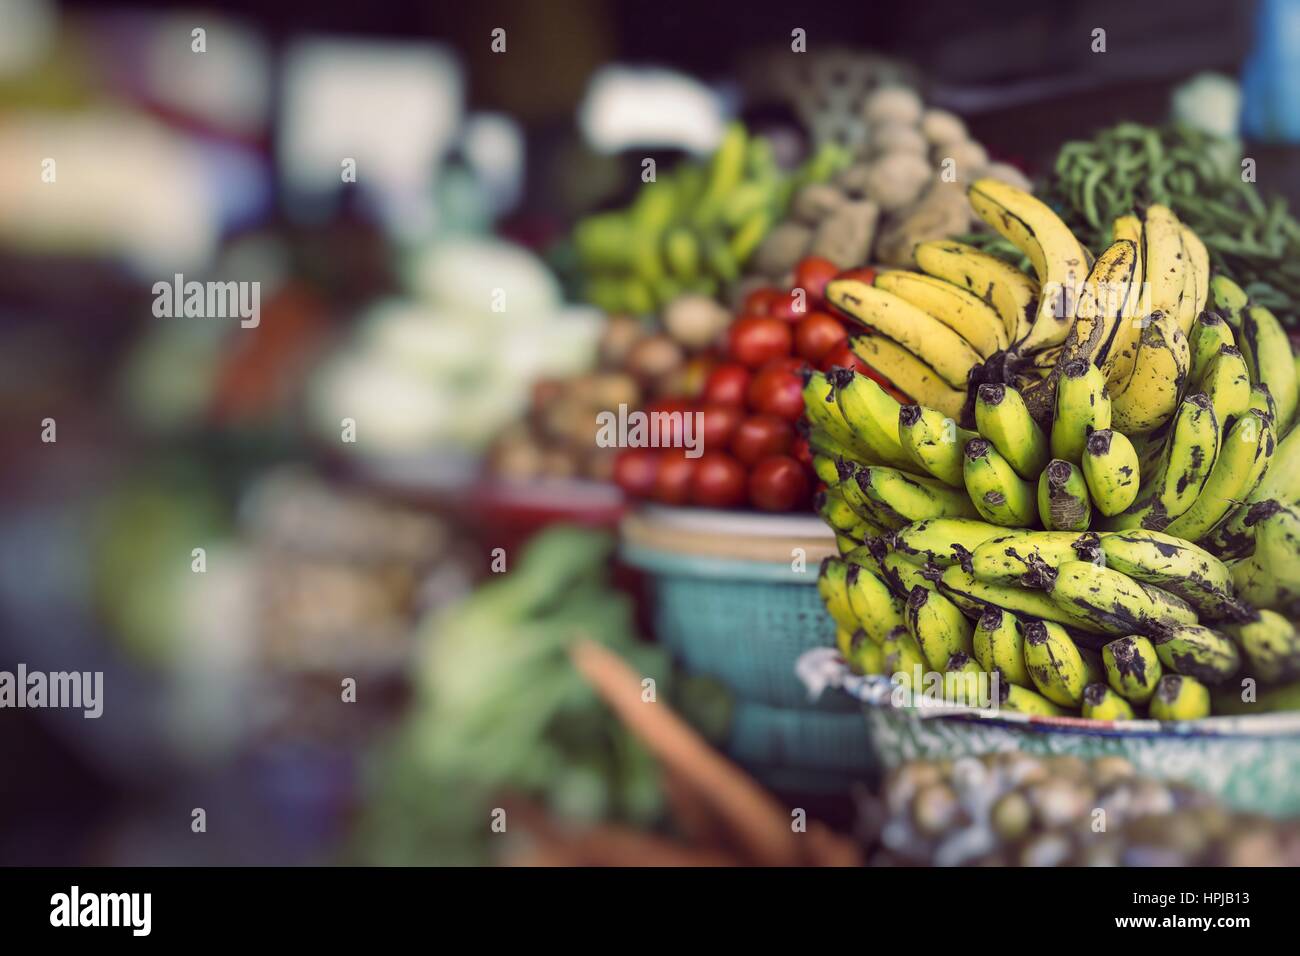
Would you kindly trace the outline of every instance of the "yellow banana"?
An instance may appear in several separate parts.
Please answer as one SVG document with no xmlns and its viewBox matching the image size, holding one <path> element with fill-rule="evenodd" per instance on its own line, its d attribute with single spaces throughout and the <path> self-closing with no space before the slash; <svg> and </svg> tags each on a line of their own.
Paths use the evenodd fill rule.
<svg viewBox="0 0 1300 956">
<path fill-rule="evenodd" d="M 845 419 L 835 399 L 834 387 L 825 374 L 815 370 L 805 372 L 803 392 L 805 415 L 813 431 L 809 444 L 817 444 L 811 440 L 818 431 L 830 440 L 821 446 L 833 454 L 837 450 L 857 460 L 868 462 L 875 461 L 875 451 L 858 437 Z"/>
<path fill-rule="evenodd" d="M 852 337 L 850 344 L 855 355 L 877 372 L 899 391 L 926 407 L 932 408 L 951 418 L 957 419 L 961 416 L 966 396 L 965 389 L 955 389 L 942 379 L 934 369 L 908 351 L 887 338 L 875 335 L 861 335 Z"/>
<path fill-rule="evenodd" d="M 1233 420 L 1250 407 L 1252 388 L 1247 367 L 1243 357 L 1235 347 L 1224 346 L 1208 365 L 1200 385 L 1195 387 L 1195 391 L 1203 392 L 1210 398 L 1221 432 Z"/>
<path fill-rule="evenodd" d="M 818 590 L 824 605 L 838 627 L 851 633 L 859 628 L 859 623 L 851 608 L 848 595 L 847 582 L 848 564 L 836 558 L 826 557 L 820 567 L 818 579 Z"/>
<path fill-rule="evenodd" d="M 856 279 L 833 279 L 826 287 L 826 299 L 843 313 L 902 346 L 932 367 L 941 378 L 954 388 L 964 388 L 971 368 L 980 363 L 981 357 L 967 341 L 939 320 L 895 295 Z"/>
<path fill-rule="evenodd" d="M 964 555 L 974 551 L 989 539 L 1006 535 L 1006 528 L 979 520 L 956 518 L 935 518 L 914 523 L 894 533 L 891 546 L 895 552 L 918 564 L 929 563 L 942 568 L 958 563 Z"/>
<path fill-rule="evenodd" d="M 982 179 L 972 183 L 968 193 L 972 208 L 985 222 L 1024 253 L 1030 260 L 1038 279 L 1040 298 L 1032 325 L 1014 343 L 1019 351 L 1026 353 L 1058 344 L 1065 340 L 1073 318 L 1075 298 L 1088 270 L 1086 252 L 1067 226 L 1053 210 L 1028 192 L 992 179 Z"/>
<path fill-rule="evenodd" d="M 1300 677 L 1300 633 L 1294 623 L 1272 610 L 1263 609 L 1245 622 L 1227 627 L 1241 648 L 1249 664 L 1252 675 L 1267 682 L 1279 682 Z"/>
<path fill-rule="evenodd" d="M 1277 406 L 1277 427 L 1279 435 L 1286 435 L 1296 414 L 1298 392 L 1296 367 L 1286 332 L 1273 314 L 1263 307 L 1251 306 L 1244 311 L 1238 338 L 1239 346 L 1254 383 L 1266 383 Z"/>
<path fill-rule="evenodd" d="M 933 670 L 942 671 L 952 655 L 959 652 L 969 655 L 972 649 L 972 625 L 958 607 L 940 593 L 919 586 L 914 587 L 907 600 L 906 609 L 907 627 Z"/>
<path fill-rule="evenodd" d="M 1025 686 L 1017 685 L 1005 679 L 1000 679 L 997 684 L 999 699 L 994 708 L 1038 716 L 1063 716 L 1067 711 L 1037 692 Z"/>
<path fill-rule="evenodd" d="M 829 379 L 833 387 L 834 400 L 846 423 L 860 443 L 871 450 L 874 462 L 899 467 L 910 467 L 910 460 L 901 448 L 898 435 L 898 423 L 899 403 L 868 376 L 856 373 L 853 369 L 839 368 L 830 373 Z"/>
<path fill-rule="evenodd" d="M 1120 366 L 1115 367 L 1107 380 L 1112 402 L 1112 426 L 1130 436 L 1149 433 L 1167 421 L 1177 408 L 1178 399 L 1189 372 L 1190 352 L 1186 337 L 1178 327 L 1172 313 L 1156 312 L 1145 318 L 1131 368 L 1116 378 Z"/>
<path fill-rule="evenodd" d="M 1053 457 L 1077 464 L 1081 462 L 1088 437 L 1095 431 L 1110 429 L 1111 423 L 1111 402 L 1105 391 L 1105 379 L 1099 368 L 1090 361 L 1075 359 L 1062 365 L 1056 387 L 1056 408 L 1051 427 L 1050 440 L 1051 453 Z"/>
<path fill-rule="evenodd" d="M 1149 284 L 1152 309 L 1173 316 L 1184 334 L 1190 329 L 1190 321 L 1195 318 L 1194 312 L 1185 327 L 1181 323 L 1184 313 L 1191 310 L 1191 301 L 1184 310 L 1183 301 L 1190 261 L 1184 253 L 1181 223 L 1169 207 L 1159 204 L 1153 204 L 1147 208 L 1144 223 L 1144 260 L 1146 280 Z"/>
<path fill-rule="evenodd" d="M 987 583 L 979 580 L 961 565 L 957 564 L 944 569 L 937 582 L 937 589 L 972 617 L 979 617 L 988 606 L 997 606 L 1012 612 L 1019 617 L 1046 620 L 1068 625 L 1093 634 L 1106 633 L 1103 629 L 1089 621 L 1068 613 L 1056 605 L 1047 594 L 1020 586 L 1006 586 Z"/>
<path fill-rule="evenodd" d="M 899 470 L 880 466 L 868 466 L 858 470 L 856 477 L 859 487 L 876 506 L 875 513 L 889 519 L 884 523 L 895 530 L 917 521 L 933 518 L 975 518 L 977 512 L 965 490 L 954 489 L 934 479 L 915 476 Z"/>
<path fill-rule="evenodd" d="M 1149 712 L 1153 719 L 1163 721 L 1197 720 L 1210 715 L 1210 696 L 1208 688 L 1193 678 L 1175 674 L 1165 674 L 1160 680 L 1150 701 Z"/>
<path fill-rule="evenodd" d="M 1092 511 L 1088 488 L 1081 469 L 1072 463 L 1062 459 L 1053 459 L 1043 471 L 1038 483 L 1037 498 L 1039 515 L 1045 529 L 1052 531 L 1081 532 L 1087 530 L 1091 523 Z"/>
<path fill-rule="evenodd" d="M 1035 280 L 1001 259 L 962 243 L 950 240 L 930 240 L 918 244 L 913 251 L 916 264 L 924 272 L 970 291 L 996 311 L 1003 321 L 1009 342 L 1014 343 L 1029 331 L 1033 318 L 1033 306 L 1038 297 L 1039 287 Z"/>
<path fill-rule="evenodd" d="M 1078 648 L 1061 625 L 1046 621 L 1035 621 L 1024 625 L 1024 653 L 1026 668 L 1035 686 L 1042 695 L 1058 705 L 1069 707 L 1079 707 L 1085 686 L 1089 683 L 1089 671 Z"/>
<path fill-rule="evenodd" d="M 926 576 L 930 571 L 929 566 L 917 564 L 896 552 L 890 551 L 881 556 L 882 577 L 898 597 L 904 600 L 918 587 L 928 590 L 936 590 L 936 584 Z"/>
<path fill-rule="evenodd" d="M 986 359 L 1009 346 L 1005 325 L 996 310 L 972 293 L 950 282 L 921 273 L 901 270 L 889 270 L 876 275 L 875 285 L 913 305 L 938 319 L 972 345 L 981 358 Z"/>
<path fill-rule="evenodd" d="M 1240 597 L 1258 608 L 1271 609 L 1287 615 L 1300 616 L 1300 545 L 1300 516 L 1295 509 L 1282 508 L 1264 515 L 1254 526 L 1254 553 L 1249 557 L 1238 560 L 1231 565 L 1234 584 Z"/>
<path fill-rule="evenodd" d="M 1273 427 L 1264 414 L 1255 409 L 1250 409 L 1237 417 L 1224 437 L 1212 469 L 1191 507 L 1165 527 L 1165 532 L 1193 542 L 1208 534 L 1224 518 L 1235 502 L 1246 501 L 1264 477 L 1274 456 L 1276 443 Z"/>
<path fill-rule="evenodd" d="M 850 608 L 857 619 L 860 628 L 873 642 L 882 643 L 889 630 L 905 623 L 903 601 L 891 592 L 887 584 L 868 569 L 856 564 L 848 564 L 845 583 Z"/>
<path fill-rule="evenodd" d="M 1136 703 L 1146 703 L 1154 692 L 1163 671 L 1159 658 L 1154 647 L 1148 639 L 1139 635 L 1130 635 L 1109 642 L 1102 649 L 1102 659 L 1109 685 L 1118 693 L 1127 699 Z"/>
<path fill-rule="evenodd" d="M 1106 517 L 1117 515 L 1131 506 L 1140 491 L 1140 468 L 1137 453 L 1132 444 L 1122 433 L 1108 429 L 1094 432 L 1089 436 L 1082 458 L 1081 466 L 1091 499 L 1099 512 Z"/>
<path fill-rule="evenodd" d="M 848 505 L 840 491 L 828 488 L 820 491 L 814 496 L 814 508 L 823 521 L 837 533 L 859 541 L 864 541 L 875 535 L 876 526 L 864 520 Z"/>
<path fill-rule="evenodd" d="M 970 556 L 968 569 L 981 581 L 997 585 L 1018 586 L 1025 574 L 1031 570 L 1033 561 L 1041 561 L 1054 568 L 1065 561 L 1080 560 L 1098 561 L 1099 557 L 1099 541 L 1095 534 L 1081 534 L 1073 532 L 1043 532 L 1023 530 L 992 538 L 975 548 Z"/>
<path fill-rule="evenodd" d="M 1128 531 L 1103 533 L 1099 537 L 1099 544 L 1106 566 L 1145 584 L 1152 585 L 1177 596 L 1192 606 L 1198 614 L 1211 620 L 1242 619 L 1245 609 L 1235 596 L 1230 570 L 1222 561 L 1189 541 L 1169 533 L 1137 529 Z"/>
<path fill-rule="evenodd" d="M 1219 426 L 1209 399 L 1204 393 L 1197 393 L 1186 398 L 1180 405 L 1162 455 L 1153 475 L 1146 481 L 1136 501 L 1126 511 L 1106 521 L 1105 525 L 1110 531 L 1141 527 L 1160 531 L 1191 507 L 1200 493 L 1213 467 L 1219 446 Z"/>
<path fill-rule="evenodd" d="M 883 657 L 882 666 L 882 673 L 889 675 L 901 686 L 913 688 L 914 675 L 927 671 L 927 663 L 916 640 L 905 627 L 898 627 L 891 630 L 882 644 Z"/>
<path fill-rule="evenodd" d="M 1110 372 L 1118 365 L 1125 379 L 1131 371 L 1143 325 L 1141 319 L 1151 313 L 1150 289 L 1143 257 L 1144 240 L 1142 222 L 1136 215 L 1119 216 L 1113 223 L 1112 232 L 1114 241 L 1125 240 L 1133 242 L 1135 247 L 1135 259 L 1131 292 L 1124 304 L 1123 310 L 1112 335 L 1110 344 L 1099 364 L 1110 383 L 1115 381 Z"/>
<path fill-rule="evenodd" d="M 1034 487 L 1018 475 L 1009 462 L 984 437 L 967 442 L 964 452 L 963 473 L 965 487 L 971 501 L 981 517 L 988 522 L 1008 527 L 1030 527 L 1037 521 L 1037 505 Z"/>
<path fill-rule="evenodd" d="M 1204 244 L 1192 229 L 1183 224 L 1181 228 L 1181 235 L 1185 253 L 1188 257 L 1191 268 L 1195 275 L 1195 281 L 1193 289 L 1194 297 L 1192 308 L 1193 318 L 1199 316 L 1208 305 L 1208 291 L 1211 267 L 1208 252 Z"/>
<path fill-rule="evenodd" d="M 959 427 L 954 420 L 933 409 L 914 404 L 901 406 L 898 418 L 899 441 L 905 454 L 929 475 L 953 487 L 964 488 L 962 474 L 962 450 L 967 440 L 977 437 L 975 433 Z"/>
<path fill-rule="evenodd" d="M 1135 718 L 1134 710 L 1127 701 L 1104 683 L 1090 683 L 1084 689 L 1081 702 L 1081 716 L 1087 719 L 1108 721 L 1131 720 Z"/>
<path fill-rule="evenodd" d="M 1235 338 L 1232 329 L 1217 312 L 1208 310 L 1201 313 L 1193 324 L 1192 330 L 1188 337 L 1191 359 L 1190 372 L 1188 380 L 1189 387 L 1195 390 L 1201 390 L 1201 383 L 1212 359 L 1218 355 L 1221 347 L 1236 347 Z"/>
<path fill-rule="evenodd" d="M 977 430 L 981 436 L 990 441 L 999 454 L 1007 461 L 1021 478 L 1035 481 L 1049 459 L 1049 443 L 1047 437 L 1031 416 L 1019 392 L 1002 384 L 985 384 L 978 387 L 975 404 L 975 418 Z"/>
<path fill-rule="evenodd" d="M 1209 285 L 1210 307 L 1221 315 L 1235 333 L 1239 334 L 1243 315 L 1248 303 L 1248 296 L 1240 286 L 1226 276 L 1216 275 L 1211 278 Z"/>
<path fill-rule="evenodd" d="M 1253 502 L 1276 499 L 1286 504 L 1300 504 L 1300 429 L 1294 429 L 1278 442 L 1274 457 L 1263 479 L 1247 500 Z M 1276 417 L 1273 421 L 1276 432 Z"/>
<path fill-rule="evenodd" d="M 1100 567 L 1087 561 L 1063 562 L 1056 570 L 1042 565 L 1040 582 L 1058 608 L 1074 619 L 1090 624 L 1094 630 L 1116 635 L 1149 634 L 1180 624 L 1197 624 L 1196 613 L 1186 602 L 1153 586 L 1143 584 L 1109 567 Z"/>
<path fill-rule="evenodd" d="M 1237 647 L 1227 636 L 1202 625 L 1177 625 L 1152 636 L 1152 641 L 1163 666 L 1174 673 L 1192 677 L 1207 685 L 1217 685 L 1232 677 L 1239 670 L 1241 659 Z"/>
<path fill-rule="evenodd" d="M 998 671 L 1005 680 L 1023 687 L 1033 687 L 1032 681 L 1024 661 L 1023 637 L 1018 623 L 1012 614 L 999 607 L 990 606 L 981 615 L 973 630 L 972 643 L 974 657 L 987 672 Z"/>
</svg>

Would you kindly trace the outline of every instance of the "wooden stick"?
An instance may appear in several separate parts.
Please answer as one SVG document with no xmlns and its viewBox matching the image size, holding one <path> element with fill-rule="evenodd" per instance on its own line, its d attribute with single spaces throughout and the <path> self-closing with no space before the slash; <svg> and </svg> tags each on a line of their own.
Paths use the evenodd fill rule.
<svg viewBox="0 0 1300 956">
<path fill-rule="evenodd" d="M 801 850 L 784 809 L 744 773 L 718 753 L 665 704 L 643 702 L 640 677 L 617 654 L 590 640 L 576 640 L 569 652 L 576 668 L 628 727 L 668 769 L 679 774 L 698 793 L 706 797 L 748 855 L 763 865 L 790 866 L 802 862 Z"/>
</svg>

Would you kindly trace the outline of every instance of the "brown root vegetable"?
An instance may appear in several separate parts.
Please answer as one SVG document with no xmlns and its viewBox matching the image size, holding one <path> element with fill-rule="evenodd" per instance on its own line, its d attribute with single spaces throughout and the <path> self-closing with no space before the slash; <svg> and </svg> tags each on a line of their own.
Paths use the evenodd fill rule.
<svg viewBox="0 0 1300 956">
<path fill-rule="evenodd" d="M 643 339 L 635 344 L 626 356 L 625 369 L 644 385 L 652 383 L 681 367 L 685 359 L 684 353 L 680 345 L 672 338 L 665 334 L 654 334 Z"/>
</svg>

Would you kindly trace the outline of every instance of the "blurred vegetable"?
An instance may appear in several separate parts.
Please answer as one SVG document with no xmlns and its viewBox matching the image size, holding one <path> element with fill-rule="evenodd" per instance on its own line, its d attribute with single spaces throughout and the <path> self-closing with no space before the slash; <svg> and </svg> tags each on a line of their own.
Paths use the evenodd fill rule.
<svg viewBox="0 0 1300 956">
<path fill-rule="evenodd" d="M 1244 181 L 1239 145 L 1233 140 L 1219 138 L 1184 126 L 1151 127 L 1126 122 L 1097 134 L 1093 139 L 1068 142 L 1060 149 L 1046 195 L 1076 234 L 1096 253 L 1109 244 L 1113 219 L 1150 203 L 1166 204 L 1206 243 L 1215 270 L 1233 279 L 1262 305 L 1275 310 L 1287 325 L 1296 326 L 1300 294 L 1300 224 L 1288 211 L 1285 199 L 1275 196 L 1266 202 L 1254 181 Z"/>
</svg>

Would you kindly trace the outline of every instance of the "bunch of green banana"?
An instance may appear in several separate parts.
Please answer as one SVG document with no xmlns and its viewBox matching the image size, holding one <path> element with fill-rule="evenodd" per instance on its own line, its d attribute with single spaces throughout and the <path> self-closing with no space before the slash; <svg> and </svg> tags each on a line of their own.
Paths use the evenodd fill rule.
<svg viewBox="0 0 1300 956">
<path fill-rule="evenodd" d="M 1043 526 L 1049 531 L 1083 531 L 1090 527 L 1092 518 L 1091 499 L 1082 470 L 1071 462 L 1061 459 L 1053 459 L 1042 472 L 1038 486 L 1038 509 Z"/>
<path fill-rule="evenodd" d="M 1240 667 L 1241 659 L 1237 647 L 1230 638 L 1205 626 L 1184 624 L 1170 627 L 1151 638 L 1163 666 L 1174 673 L 1194 678 L 1207 685 L 1220 684 L 1234 675 Z"/>
<path fill-rule="evenodd" d="M 1031 483 L 1022 478 L 1007 460 L 994 447 L 992 442 L 982 437 L 967 442 L 964 451 L 963 476 L 967 493 L 977 512 L 985 521 L 1007 527 L 1027 527 L 1032 525 L 1037 514 L 1036 493 Z"/>
<path fill-rule="evenodd" d="M 969 655 L 972 650 L 972 625 L 959 608 L 941 594 L 917 585 L 908 597 L 906 608 L 906 625 L 933 671 L 943 671 L 950 658 L 959 652 Z"/>
<path fill-rule="evenodd" d="M 1112 689 L 1130 702 L 1144 704 L 1149 701 L 1163 672 L 1160 660 L 1154 647 L 1146 637 L 1131 635 L 1107 643 L 1102 650 L 1102 659 L 1107 681 Z"/>
<path fill-rule="evenodd" d="M 1300 633 L 1295 624 L 1276 612 L 1265 609 L 1256 612 L 1251 619 L 1227 628 L 1242 650 L 1251 672 L 1264 682 L 1280 682 L 1300 677 Z"/>
<path fill-rule="evenodd" d="M 963 488 L 963 450 L 966 442 L 978 436 L 973 432 L 959 427 L 954 420 L 933 409 L 915 404 L 901 406 L 898 416 L 898 429 L 900 445 L 913 464 L 931 476 L 955 488 Z"/>
<path fill-rule="evenodd" d="M 1091 499 L 1098 512 L 1107 517 L 1118 515 L 1128 509 L 1136 499 L 1140 491 L 1140 467 L 1137 453 L 1129 439 L 1119 432 L 1106 429 L 1094 432 L 1088 438 L 1082 456 L 1081 466 Z"/>
<path fill-rule="evenodd" d="M 1080 705 L 1085 687 L 1100 677 L 1099 669 L 1094 662 L 1089 661 L 1061 625 L 1046 620 L 1027 623 L 1024 628 L 1024 657 L 1026 668 L 1035 686 L 1044 697 L 1061 706 L 1076 707 Z"/>
<path fill-rule="evenodd" d="M 1111 402 L 1105 391 L 1105 380 L 1099 368 L 1088 360 L 1076 359 L 1064 364 L 1057 384 L 1056 409 L 1051 428 L 1051 454 L 1055 458 L 1078 464 L 1082 462 L 1088 439 L 1095 431 L 1109 430 L 1111 423 Z"/>
<path fill-rule="evenodd" d="M 794 172 L 780 170 L 767 139 L 751 138 L 739 123 L 729 126 L 717 151 L 706 161 L 685 163 L 644 183 L 627 208 L 590 215 L 575 226 L 573 241 L 588 300 L 609 312 L 652 313 L 684 291 L 714 295 L 738 278 L 746 262 L 770 230 L 781 219 L 795 184 L 816 181 L 832 176 L 846 159 L 838 148 L 827 147 Z"/>
<path fill-rule="evenodd" d="M 1269 609 L 1292 615 L 1300 615 L 1300 515 L 1295 508 L 1278 507 L 1263 515 L 1254 525 L 1254 551 L 1252 555 L 1236 560 L 1230 565 L 1233 582 L 1239 597 L 1256 607 Z"/>
</svg>

